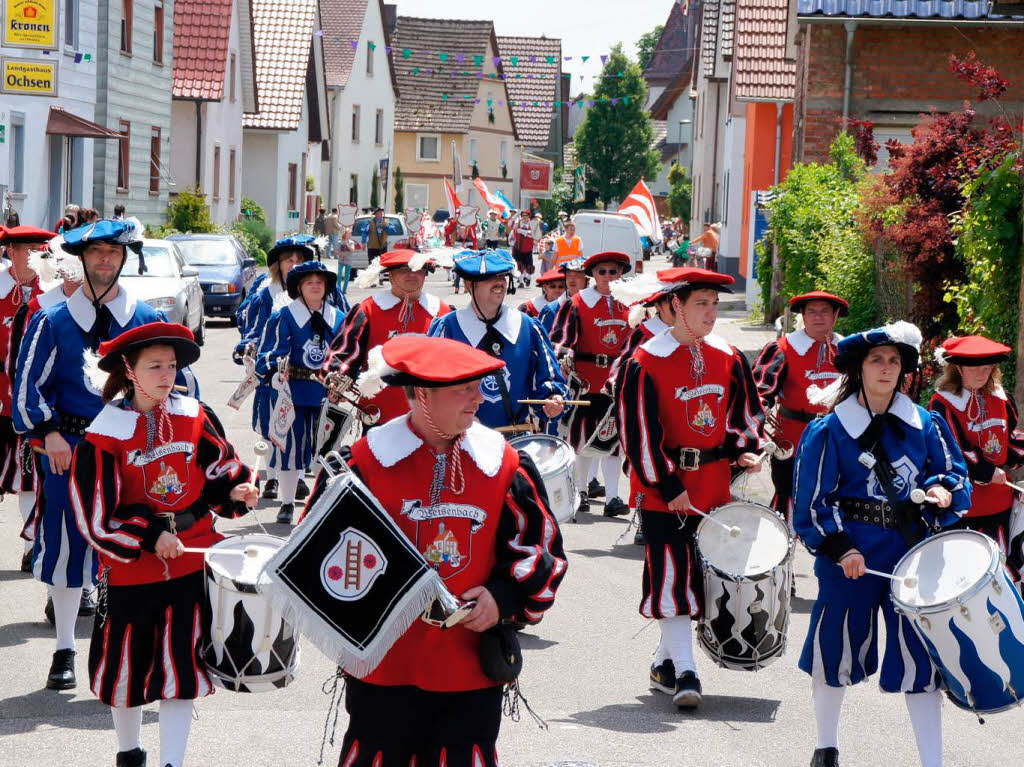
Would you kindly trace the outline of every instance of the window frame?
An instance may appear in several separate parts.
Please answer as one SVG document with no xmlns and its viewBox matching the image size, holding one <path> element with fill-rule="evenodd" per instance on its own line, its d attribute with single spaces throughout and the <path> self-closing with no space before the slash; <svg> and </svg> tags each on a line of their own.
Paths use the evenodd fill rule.
<svg viewBox="0 0 1024 767">
<path fill-rule="evenodd" d="M 10 164 L 10 181 L 12 195 L 26 195 L 25 180 L 26 145 L 25 114 L 21 112 L 11 113 L 11 154 L 12 160 Z M 20 173 L 21 179 L 17 179 Z"/>
<path fill-rule="evenodd" d="M 131 56 L 133 52 L 132 47 L 133 15 L 133 0 L 121 0 L 120 41 L 120 54 Z"/>
<path fill-rule="evenodd" d="M 237 56 L 236 52 L 232 51 L 229 56 L 229 75 L 230 79 L 229 88 L 229 94 L 230 103 L 235 103 L 237 99 L 236 81 L 237 77 Z"/>
<path fill-rule="evenodd" d="M 359 183 L 359 173 L 350 173 L 349 194 L 349 204 L 353 204 L 358 205 Z"/>
<path fill-rule="evenodd" d="M 130 188 L 131 123 L 127 120 L 118 120 L 118 131 L 121 135 L 117 143 L 116 153 L 117 163 L 117 191 L 127 193 Z"/>
<path fill-rule="evenodd" d="M 416 138 L 416 158 L 417 162 L 435 162 L 440 163 L 442 151 L 441 146 L 441 138 L 440 134 L 434 133 L 417 133 Z M 424 139 L 432 139 L 436 141 L 436 156 L 432 157 L 427 157 L 422 154 L 422 143 Z"/>
<path fill-rule="evenodd" d="M 152 126 L 150 138 L 150 166 L 149 193 L 155 195 L 160 194 L 161 160 L 161 144 L 162 138 L 160 126 Z"/>
<path fill-rule="evenodd" d="M 411 204 L 413 197 L 411 188 L 418 189 L 422 188 L 425 192 L 423 208 L 425 209 L 429 209 L 430 196 L 430 188 L 429 184 L 406 182 L 404 192 L 404 199 Z"/>
<path fill-rule="evenodd" d="M 212 200 L 217 203 L 220 199 L 220 182 L 221 160 L 221 147 L 219 143 L 215 143 L 213 148 L 212 169 Z"/>
<path fill-rule="evenodd" d="M 163 41 L 165 29 L 164 28 L 164 4 L 163 0 L 154 0 L 153 52 L 153 63 L 162 66 L 164 62 L 164 46 Z"/>
<path fill-rule="evenodd" d="M 358 104 L 352 104 L 351 127 L 351 143 L 359 143 L 360 139 L 361 106 Z"/>
<path fill-rule="evenodd" d="M 79 32 L 80 0 L 65 0 L 63 20 L 64 26 L 64 44 L 77 51 L 79 42 Z"/>
<path fill-rule="evenodd" d="M 297 205 L 298 183 L 298 163 L 288 163 L 289 203 L 288 211 L 298 210 Z"/>
<path fill-rule="evenodd" d="M 383 146 L 384 130 L 384 109 L 377 109 L 375 115 L 375 146 Z"/>
<path fill-rule="evenodd" d="M 229 203 L 234 203 L 236 196 L 236 186 L 237 158 L 237 151 L 235 147 L 229 147 L 229 168 L 228 191 L 228 199 Z"/>
<path fill-rule="evenodd" d="M 366 75 L 369 77 L 374 77 L 374 56 L 375 48 L 370 41 L 367 41 L 366 51 L 367 55 Z"/>
</svg>

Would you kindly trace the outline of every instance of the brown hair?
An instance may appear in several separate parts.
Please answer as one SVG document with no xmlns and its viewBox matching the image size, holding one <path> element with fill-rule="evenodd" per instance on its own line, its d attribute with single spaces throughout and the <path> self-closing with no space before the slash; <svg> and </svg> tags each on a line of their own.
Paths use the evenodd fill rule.
<svg viewBox="0 0 1024 767">
<path fill-rule="evenodd" d="M 123 362 L 115 370 L 110 373 L 104 385 L 102 393 L 102 399 L 104 403 L 109 403 L 123 393 L 127 396 L 131 395 L 133 391 L 132 385 L 127 375 L 127 371 Z M 137 363 L 142 349 L 136 349 L 126 353 L 124 356 L 133 368 Z"/>
<path fill-rule="evenodd" d="M 281 270 L 279 261 L 276 261 L 268 265 L 268 270 L 271 281 L 283 286 L 284 285 L 281 274 Z"/>
<path fill-rule="evenodd" d="M 935 384 L 935 390 L 947 391 L 958 394 L 964 390 L 963 381 L 959 366 L 952 364 L 946 364 Z M 982 388 L 981 392 L 990 394 L 1002 385 L 1002 372 L 999 366 L 995 365 L 989 379 Z"/>
</svg>

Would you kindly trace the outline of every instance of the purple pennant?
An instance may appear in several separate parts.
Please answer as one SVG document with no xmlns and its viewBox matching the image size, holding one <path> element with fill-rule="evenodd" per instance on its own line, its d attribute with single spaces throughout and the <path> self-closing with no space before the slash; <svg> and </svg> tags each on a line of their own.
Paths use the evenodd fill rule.
<svg viewBox="0 0 1024 767">
<path fill-rule="evenodd" d="M 544 104 L 546 108 L 550 108 L 551 106 L 551 102 L 544 102 Z"/>
<path fill-rule="evenodd" d="M 459 63 L 463 63 L 465 59 L 464 55 L 460 53 L 460 54 L 457 55 L 457 60 Z"/>
<path fill-rule="evenodd" d="M 498 103 L 499 106 L 504 106 L 504 102 L 503 100 L 499 100 Z"/>
<path fill-rule="evenodd" d="M 601 55 L 600 57 L 602 64 L 602 65 L 606 64 L 608 57 L 608 55 Z"/>
<path fill-rule="evenodd" d="M 571 56 L 565 56 L 563 57 L 565 61 L 571 61 L 573 57 Z"/>
<path fill-rule="evenodd" d="M 476 98 L 475 100 L 475 104 L 479 104 L 481 103 L 481 99 L 480 98 Z"/>
<path fill-rule="evenodd" d="M 593 100 L 588 101 L 588 107 L 594 107 L 595 105 L 595 101 Z"/>
<path fill-rule="evenodd" d="M 500 56 L 494 56 L 492 60 L 494 65 L 498 67 L 501 63 L 501 59 Z"/>
<path fill-rule="evenodd" d="M 534 77 L 534 75 L 532 74 L 528 74 L 527 77 L 529 79 L 533 79 Z"/>
<path fill-rule="evenodd" d="M 353 49 L 353 50 L 357 50 L 358 46 L 358 41 L 350 41 L 350 44 Z"/>
<path fill-rule="evenodd" d="M 389 57 L 392 53 L 392 47 L 390 46 L 386 46 L 386 53 Z"/>
<path fill-rule="evenodd" d="M 535 63 L 536 61 L 536 56 L 530 56 L 529 60 L 531 63 Z"/>
<path fill-rule="evenodd" d="M 611 101 L 612 105 L 615 106 L 618 104 L 619 99 L 617 98 L 612 98 Z"/>
<path fill-rule="evenodd" d="M 483 77 L 483 73 L 482 71 L 478 71 L 477 74 L 478 79 L 482 79 Z"/>
<path fill-rule="evenodd" d="M 428 68 L 427 71 L 429 74 L 433 75 L 434 73 L 434 69 L 432 68 Z"/>
</svg>

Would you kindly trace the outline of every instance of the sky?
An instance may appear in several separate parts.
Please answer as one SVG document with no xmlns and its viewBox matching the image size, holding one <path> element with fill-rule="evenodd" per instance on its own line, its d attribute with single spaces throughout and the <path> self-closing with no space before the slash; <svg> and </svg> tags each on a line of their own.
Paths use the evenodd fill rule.
<svg viewBox="0 0 1024 767">
<path fill-rule="evenodd" d="M 471 19 L 491 19 L 498 35 L 544 36 L 561 38 L 563 56 L 574 56 L 572 61 L 562 61 L 563 71 L 573 73 L 570 95 L 592 91 L 593 80 L 601 71 L 600 55 L 607 53 L 615 43 L 622 42 L 627 54 L 635 59 L 637 39 L 667 19 L 674 0 L 519 0 L 390 0 L 397 3 L 399 15 L 432 18 Z M 579 57 L 585 55 L 592 57 L 585 63 L 581 63 Z M 452 52 L 458 47 L 453 40 Z"/>
</svg>

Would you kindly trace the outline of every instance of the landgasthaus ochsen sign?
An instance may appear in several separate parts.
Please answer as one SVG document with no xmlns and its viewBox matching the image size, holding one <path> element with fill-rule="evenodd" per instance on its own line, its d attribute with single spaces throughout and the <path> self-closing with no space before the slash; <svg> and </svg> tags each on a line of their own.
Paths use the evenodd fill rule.
<svg viewBox="0 0 1024 767">
<path fill-rule="evenodd" d="M 1 44 L 6 47 L 58 50 L 58 26 L 59 0 L 2 0 L 4 12 Z"/>
<path fill-rule="evenodd" d="M 49 96 L 57 96 L 57 66 L 56 62 L 17 59 L 5 57 L 0 57 L 0 74 L 2 78 L 0 82 L 0 92 L 11 94 Z"/>
</svg>

